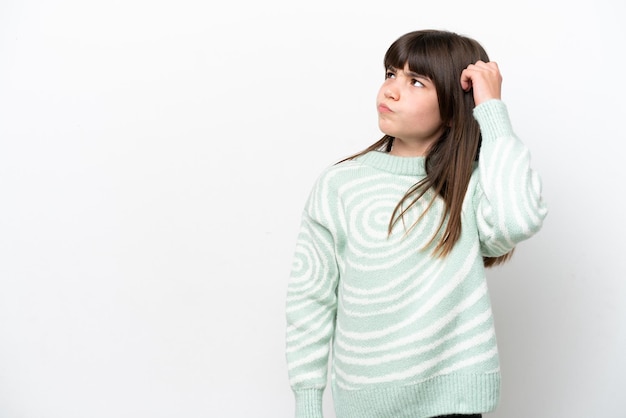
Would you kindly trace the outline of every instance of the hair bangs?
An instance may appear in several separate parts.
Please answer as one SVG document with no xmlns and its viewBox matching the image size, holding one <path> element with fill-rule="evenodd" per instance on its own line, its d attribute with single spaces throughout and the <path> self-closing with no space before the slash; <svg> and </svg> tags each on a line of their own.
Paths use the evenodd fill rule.
<svg viewBox="0 0 626 418">
<path fill-rule="evenodd" d="M 424 36 L 418 36 L 411 39 L 405 39 L 399 40 L 392 44 L 388 50 L 384 58 L 384 64 L 385 68 L 404 69 L 406 65 L 410 71 L 427 77 L 433 79 L 436 73 L 435 68 L 439 60 L 432 56 L 432 48 L 429 47 L 427 41 Z"/>
</svg>

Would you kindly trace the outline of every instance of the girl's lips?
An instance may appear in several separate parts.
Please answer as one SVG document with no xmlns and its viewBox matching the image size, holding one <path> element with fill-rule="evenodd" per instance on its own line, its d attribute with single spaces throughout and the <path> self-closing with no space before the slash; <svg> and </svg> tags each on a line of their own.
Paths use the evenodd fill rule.
<svg viewBox="0 0 626 418">
<path fill-rule="evenodd" d="M 378 107 L 378 111 L 381 113 L 390 113 L 392 112 L 390 108 L 384 104 L 379 104 Z"/>
</svg>

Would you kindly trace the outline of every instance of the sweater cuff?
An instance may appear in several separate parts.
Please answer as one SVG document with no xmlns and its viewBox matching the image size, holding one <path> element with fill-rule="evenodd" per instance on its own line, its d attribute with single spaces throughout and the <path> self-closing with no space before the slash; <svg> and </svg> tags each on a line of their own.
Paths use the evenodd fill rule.
<svg viewBox="0 0 626 418">
<path fill-rule="evenodd" d="M 492 99 L 482 103 L 474 108 L 473 115 L 478 122 L 480 127 L 483 142 L 493 141 L 501 137 L 509 137 L 514 135 L 507 108 L 503 101 L 496 99 Z"/>
<path fill-rule="evenodd" d="M 322 402 L 323 394 L 323 389 L 303 389 L 294 391 L 296 404 L 296 411 L 295 418 L 323 418 Z"/>
</svg>

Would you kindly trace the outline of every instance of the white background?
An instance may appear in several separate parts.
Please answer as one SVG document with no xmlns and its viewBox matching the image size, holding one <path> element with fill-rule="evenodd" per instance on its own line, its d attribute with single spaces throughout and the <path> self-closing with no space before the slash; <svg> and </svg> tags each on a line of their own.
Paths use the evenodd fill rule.
<svg viewBox="0 0 626 418">
<path fill-rule="evenodd" d="M 512 263 L 490 272 L 489 280 L 494 306 L 504 375 L 502 403 L 491 418 L 626 418 L 626 284 L 624 200 L 625 40 L 625 3 L 615 0 L 575 1 L 408 1 L 374 2 L 317 0 L 305 3 L 285 0 L 224 2 L 127 0 L 89 1 L 0 1 L 0 418 L 287 417 L 294 415 L 284 358 L 284 298 L 301 211 L 312 183 L 323 168 L 379 139 L 374 99 L 383 77 L 382 58 L 390 43 L 405 32 L 425 28 L 450 29 L 478 39 L 504 72 L 503 94 L 518 134 L 530 147 L 534 168 L 541 173 L 550 212 L 541 233 L 519 246 Z M 330 396 L 326 394 L 326 417 L 334 417 Z"/>
</svg>

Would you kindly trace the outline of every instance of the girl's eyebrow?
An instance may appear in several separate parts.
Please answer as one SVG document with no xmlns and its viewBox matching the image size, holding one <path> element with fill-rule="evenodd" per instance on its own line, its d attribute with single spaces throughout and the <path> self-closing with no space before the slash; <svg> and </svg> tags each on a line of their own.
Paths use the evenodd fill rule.
<svg viewBox="0 0 626 418">
<path fill-rule="evenodd" d="M 430 78 L 425 75 L 416 73 L 417 72 L 410 71 L 406 71 L 403 69 L 399 70 L 395 67 L 391 66 L 386 67 L 386 71 L 396 72 L 400 71 L 404 72 L 405 75 L 410 78 L 420 78 L 430 80 Z"/>
<path fill-rule="evenodd" d="M 402 71 L 408 78 L 417 78 L 425 80 L 432 81 L 431 78 L 425 75 L 414 72 L 409 70 L 410 71 L 405 71 L 404 69 L 400 69 L 400 70 L 395 67 L 391 66 L 386 67 L 386 71 L 397 73 L 398 71 Z"/>
</svg>

